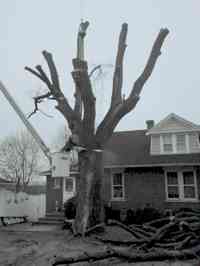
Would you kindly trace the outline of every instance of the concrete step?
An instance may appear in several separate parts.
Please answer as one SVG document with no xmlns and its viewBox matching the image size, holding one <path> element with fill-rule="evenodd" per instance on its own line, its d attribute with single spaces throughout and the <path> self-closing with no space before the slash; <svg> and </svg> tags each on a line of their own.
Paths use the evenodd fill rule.
<svg viewBox="0 0 200 266">
<path fill-rule="evenodd" d="M 34 224 L 46 225 L 44 224 L 49 225 L 61 225 L 65 222 L 64 221 L 54 220 L 50 220 L 43 218 L 42 220 L 41 218 L 36 222 Z"/>
<path fill-rule="evenodd" d="M 64 212 L 52 212 L 50 213 L 46 213 L 46 217 L 64 217 Z"/>
<path fill-rule="evenodd" d="M 55 217 L 57 216 L 53 217 L 55 216 L 50 217 L 46 216 L 46 217 L 39 218 L 40 221 L 46 220 L 44 221 L 48 220 L 46 221 L 59 221 L 63 222 L 64 221 L 64 217 Z"/>
</svg>

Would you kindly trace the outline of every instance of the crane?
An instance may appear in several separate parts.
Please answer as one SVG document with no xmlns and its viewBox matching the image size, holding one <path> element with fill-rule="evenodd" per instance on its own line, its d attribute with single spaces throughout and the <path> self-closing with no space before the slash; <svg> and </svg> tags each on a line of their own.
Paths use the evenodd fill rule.
<svg viewBox="0 0 200 266">
<path fill-rule="evenodd" d="M 63 154 L 63 152 L 59 152 L 51 153 L 50 150 L 32 125 L 28 120 L 16 102 L 2 82 L 0 80 L 0 90 L 3 94 L 9 103 L 20 118 L 24 124 L 25 126 L 32 136 L 43 152 L 46 157 L 48 158 L 50 165 L 51 172 L 53 177 L 60 176 L 69 176 L 69 165 L 70 163 L 69 154 Z"/>
<path fill-rule="evenodd" d="M 44 154 L 48 159 L 51 164 L 51 162 L 50 150 L 49 149 L 43 141 L 35 129 L 32 125 L 28 120 L 14 99 L 1 81 L 0 82 L 0 89 L 3 94 L 9 103 L 13 108 L 20 118 L 26 127 L 40 147 Z"/>
</svg>

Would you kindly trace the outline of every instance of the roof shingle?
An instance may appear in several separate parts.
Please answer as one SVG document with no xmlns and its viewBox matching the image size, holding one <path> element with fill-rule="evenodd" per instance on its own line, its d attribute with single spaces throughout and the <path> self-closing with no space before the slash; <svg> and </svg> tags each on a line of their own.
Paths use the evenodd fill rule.
<svg viewBox="0 0 200 266">
<path fill-rule="evenodd" d="M 164 165 L 185 165 L 189 164 L 200 165 L 200 153 L 188 154 L 181 154 L 159 155 L 150 155 L 150 136 L 146 135 L 147 130 L 135 130 L 133 131 L 127 131 L 115 132 L 107 144 L 105 149 L 104 156 L 104 166 L 108 168 L 111 167 L 133 166 L 137 167 L 141 166 Z"/>
</svg>

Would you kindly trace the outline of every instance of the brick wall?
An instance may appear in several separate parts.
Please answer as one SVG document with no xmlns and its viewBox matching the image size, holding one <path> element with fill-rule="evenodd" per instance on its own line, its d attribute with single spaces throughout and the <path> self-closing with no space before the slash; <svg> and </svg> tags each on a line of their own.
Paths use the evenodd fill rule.
<svg viewBox="0 0 200 266">
<path fill-rule="evenodd" d="M 185 207 L 192 208 L 200 207 L 200 202 L 167 202 L 165 192 L 165 180 L 164 171 L 160 168 L 148 168 L 122 169 L 119 168 L 118 171 L 125 171 L 125 201 L 111 201 L 111 179 L 112 169 L 105 169 L 104 182 L 104 200 L 108 203 L 109 201 L 114 209 L 131 209 L 144 208 L 149 203 L 151 207 L 160 209 Z M 200 171 L 196 169 L 197 171 L 197 175 L 198 193 L 200 199 Z"/>
</svg>

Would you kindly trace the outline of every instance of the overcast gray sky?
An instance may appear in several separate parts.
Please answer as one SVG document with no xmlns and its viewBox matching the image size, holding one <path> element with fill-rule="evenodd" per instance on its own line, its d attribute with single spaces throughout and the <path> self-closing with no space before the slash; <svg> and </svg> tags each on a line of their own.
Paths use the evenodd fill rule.
<svg viewBox="0 0 200 266">
<path fill-rule="evenodd" d="M 73 98 L 73 84 L 70 72 L 72 68 L 71 60 L 76 55 L 76 35 L 81 16 L 91 22 L 86 40 L 86 57 L 91 67 L 97 64 L 114 64 L 118 37 L 122 22 L 127 22 L 129 26 L 124 72 L 124 92 L 127 96 L 134 81 L 143 69 L 152 46 L 157 34 L 162 27 L 167 27 L 170 31 L 162 50 L 162 54 L 150 79 L 144 88 L 141 99 L 134 111 L 121 121 L 118 129 L 123 130 L 140 129 L 144 128 L 146 119 L 153 119 L 157 122 L 172 112 L 200 125 L 199 107 L 200 91 L 200 0 L 194 0 L 108 0 L 33 0 L 1 0 L 0 33 L 1 38 L 0 47 L 0 78 L 8 88 L 25 113 L 29 113 L 33 108 L 32 96 L 43 87 L 39 80 L 24 71 L 24 66 L 34 66 L 38 64 L 45 66 L 45 62 L 40 52 L 45 49 L 52 52 L 59 71 L 63 89 L 66 95 L 71 99 Z M 61 115 L 53 109 L 53 101 L 40 107 L 49 114 L 53 114 L 53 118 L 47 118 L 39 113 L 30 119 L 30 120 L 47 143 L 51 142 L 56 133 L 65 122 Z M 0 121 L 2 137 L 21 128 L 22 123 L 0 93 Z M 112 68 L 105 68 L 108 73 L 101 83 L 97 84 L 95 91 L 100 96 L 99 111 L 101 115 L 109 103 Z"/>
</svg>

